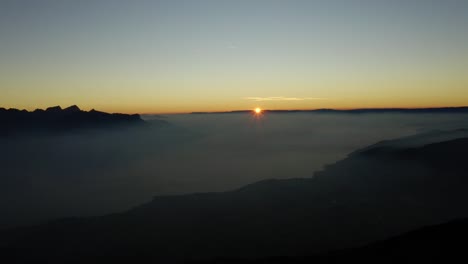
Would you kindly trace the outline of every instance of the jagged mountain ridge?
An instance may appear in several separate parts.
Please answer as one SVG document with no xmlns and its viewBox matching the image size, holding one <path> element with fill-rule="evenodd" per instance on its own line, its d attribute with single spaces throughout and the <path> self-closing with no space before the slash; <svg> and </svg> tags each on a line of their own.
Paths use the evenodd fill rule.
<svg viewBox="0 0 468 264">
<path fill-rule="evenodd" d="M 26 134 L 41 132 L 63 132 L 87 129 L 96 129 L 109 128 L 121 125 L 144 125 L 145 123 L 138 114 L 129 115 L 116 113 L 111 114 L 94 110 L 88 111 L 82 111 L 78 106 L 74 105 L 63 109 L 60 106 L 50 107 L 45 110 L 40 109 L 30 112 L 26 110 L 10 109 L 0 108 L 0 124 L 1 126 L 0 135 L 7 136 L 16 136 Z"/>
</svg>

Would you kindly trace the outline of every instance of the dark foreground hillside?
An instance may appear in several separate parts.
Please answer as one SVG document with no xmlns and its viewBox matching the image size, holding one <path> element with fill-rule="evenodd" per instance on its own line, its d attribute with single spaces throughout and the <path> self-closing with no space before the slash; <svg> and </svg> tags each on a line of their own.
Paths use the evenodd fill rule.
<svg viewBox="0 0 468 264">
<path fill-rule="evenodd" d="M 285 264 L 318 263 L 406 263 L 410 262 L 417 263 L 449 263 L 453 260 L 464 262 L 468 259 L 466 255 L 465 240 L 468 235 L 468 218 L 438 225 L 425 227 L 388 239 L 380 241 L 361 247 L 323 253 L 311 256 L 303 256 L 295 257 L 281 256 L 253 259 L 227 258 L 220 258 L 207 261 L 191 262 L 194 264 Z"/>
<path fill-rule="evenodd" d="M 66 219 L 32 227 L 7 230 L 0 235 L 0 253 L 12 263 L 16 262 L 99 263 L 108 260 L 126 262 L 161 261 L 167 262 L 190 261 L 209 261 L 215 259 L 263 259 L 274 256 L 288 256 L 289 261 L 310 260 L 302 256 L 310 256 L 341 249 L 361 247 L 372 242 L 387 239 L 424 226 L 433 225 L 467 217 L 468 188 L 468 130 L 434 132 L 392 141 L 382 142 L 352 154 L 347 158 L 330 166 L 308 179 L 272 180 L 258 182 L 230 192 L 156 197 L 150 202 L 123 213 L 91 218 Z M 378 254 L 397 245 L 392 241 L 382 243 L 349 253 L 342 251 L 332 254 Z M 439 236 L 444 239 L 456 239 L 447 231 L 447 237 Z M 327 256 L 325 260 L 332 260 L 333 256 Z M 402 249 L 406 253 L 412 250 Z M 279 261 L 275 258 L 267 261 Z"/>
</svg>

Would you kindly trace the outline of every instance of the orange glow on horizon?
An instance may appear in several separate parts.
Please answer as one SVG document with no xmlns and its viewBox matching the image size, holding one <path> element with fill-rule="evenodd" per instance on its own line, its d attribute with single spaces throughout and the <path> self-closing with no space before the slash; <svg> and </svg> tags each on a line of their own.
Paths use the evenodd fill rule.
<svg viewBox="0 0 468 264">
<path fill-rule="evenodd" d="M 64 108 L 74 104 L 78 105 L 82 110 L 87 111 L 94 109 L 105 112 L 112 113 L 139 114 L 147 115 L 158 114 L 166 115 L 175 114 L 188 114 L 194 112 L 220 112 L 243 111 L 250 109 L 253 114 L 258 115 L 264 113 L 265 109 L 272 110 L 306 110 L 329 109 L 340 110 L 363 109 L 401 108 L 413 109 L 424 108 L 455 107 L 467 107 L 468 104 L 460 102 L 456 103 L 442 102 L 438 103 L 432 102 L 422 103 L 410 102 L 389 103 L 381 102 L 354 102 L 346 102 L 332 103 L 324 102 L 319 104 L 317 103 L 312 106 L 290 104 L 278 105 L 267 105 L 262 108 L 253 106 L 249 106 L 245 104 L 232 104 L 224 106 L 214 105 L 182 105 L 158 107 L 156 105 L 146 104 L 139 105 L 137 104 L 89 104 L 77 102 L 56 103 L 42 103 L 36 106 L 26 105 L 13 105 L 15 104 L 0 105 L 0 107 L 8 109 L 9 108 L 25 109 L 29 111 L 33 111 L 37 108 L 46 109 L 47 107 L 59 105 Z"/>
</svg>

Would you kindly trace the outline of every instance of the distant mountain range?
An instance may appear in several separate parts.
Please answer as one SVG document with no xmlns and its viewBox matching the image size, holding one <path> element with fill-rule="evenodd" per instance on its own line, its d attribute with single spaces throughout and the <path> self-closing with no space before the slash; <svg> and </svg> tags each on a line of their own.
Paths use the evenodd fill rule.
<svg viewBox="0 0 468 264">
<path fill-rule="evenodd" d="M 94 110 L 88 111 L 82 111 L 78 106 L 74 105 L 64 109 L 59 106 L 50 107 L 45 110 L 40 109 L 30 112 L 26 110 L 10 109 L 0 108 L 0 136 L 13 136 L 36 133 L 57 132 L 64 132 L 88 129 L 95 129 L 112 128 L 124 125 L 143 125 L 146 123 L 136 114 L 132 115 L 124 114 L 111 114 Z"/>
<path fill-rule="evenodd" d="M 351 109 L 347 110 L 331 109 L 324 109 L 302 110 L 262 110 L 262 112 L 267 113 L 281 113 L 285 114 L 290 113 L 340 113 L 357 114 L 380 113 L 407 113 L 424 114 L 447 113 L 468 113 L 468 106 L 464 107 L 452 107 L 430 108 L 373 108 Z M 190 114 L 226 114 L 247 113 L 251 113 L 253 110 L 233 110 L 235 111 L 215 112 L 193 112 Z"/>
<path fill-rule="evenodd" d="M 434 249 L 446 241 L 453 246 L 458 236 L 456 230 L 466 233 L 467 221 L 444 228 L 412 233 L 398 239 L 398 235 L 427 226 L 434 225 L 468 217 L 467 203 L 468 199 L 468 130 L 436 131 L 395 140 L 381 142 L 353 153 L 343 160 L 327 167 L 310 178 L 261 181 L 230 192 L 210 193 L 155 197 L 152 201 L 125 212 L 100 217 L 65 219 L 31 227 L 6 230 L 0 234 L 0 255 L 10 263 L 34 261 L 52 263 L 99 263 L 105 260 L 127 262 L 157 261 L 166 263 L 189 260 L 211 263 L 210 259 L 221 257 L 230 261 L 218 263 L 236 263 L 233 259 L 244 259 L 241 263 L 310 263 L 310 259 L 301 256 L 311 256 L 324 262 L 335 259 L 342 260 L 355 256 L 374 256 L 380 254 L 422 254 L 427 249 L 426 255 L 439 254 Z M 270 256 L 288 256 L 283 258 L 272 258 L 263 262 L 255 262 Z M 384 241 L 392 236 L 397 238 L 375 244 L 368 244 L 377 241 Z M 405 242 L 404 247 L 399 247 L 398 241 Z M 453 247 L 460 253 L 463 249 Z M 383 263 L 388 260 L 383 256 Z"/>
</svg>

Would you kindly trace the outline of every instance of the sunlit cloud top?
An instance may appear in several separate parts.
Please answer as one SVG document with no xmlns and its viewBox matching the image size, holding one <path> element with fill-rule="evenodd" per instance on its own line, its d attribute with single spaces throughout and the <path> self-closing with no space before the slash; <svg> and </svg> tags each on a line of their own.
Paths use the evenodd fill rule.
<svg viewBox="0 0 468 264">
<path fill-rule="evenodd" d="M 307 97 L 301 97 L 303 98 L 297 97 L 285 97 L 279 96 L 281 97 L 247 97 L 243 99 L 250 100 L 259 102 L 264 101 L 295 101 L 314 100 L 324 100 L 328 98 Z"/>
</svg>

